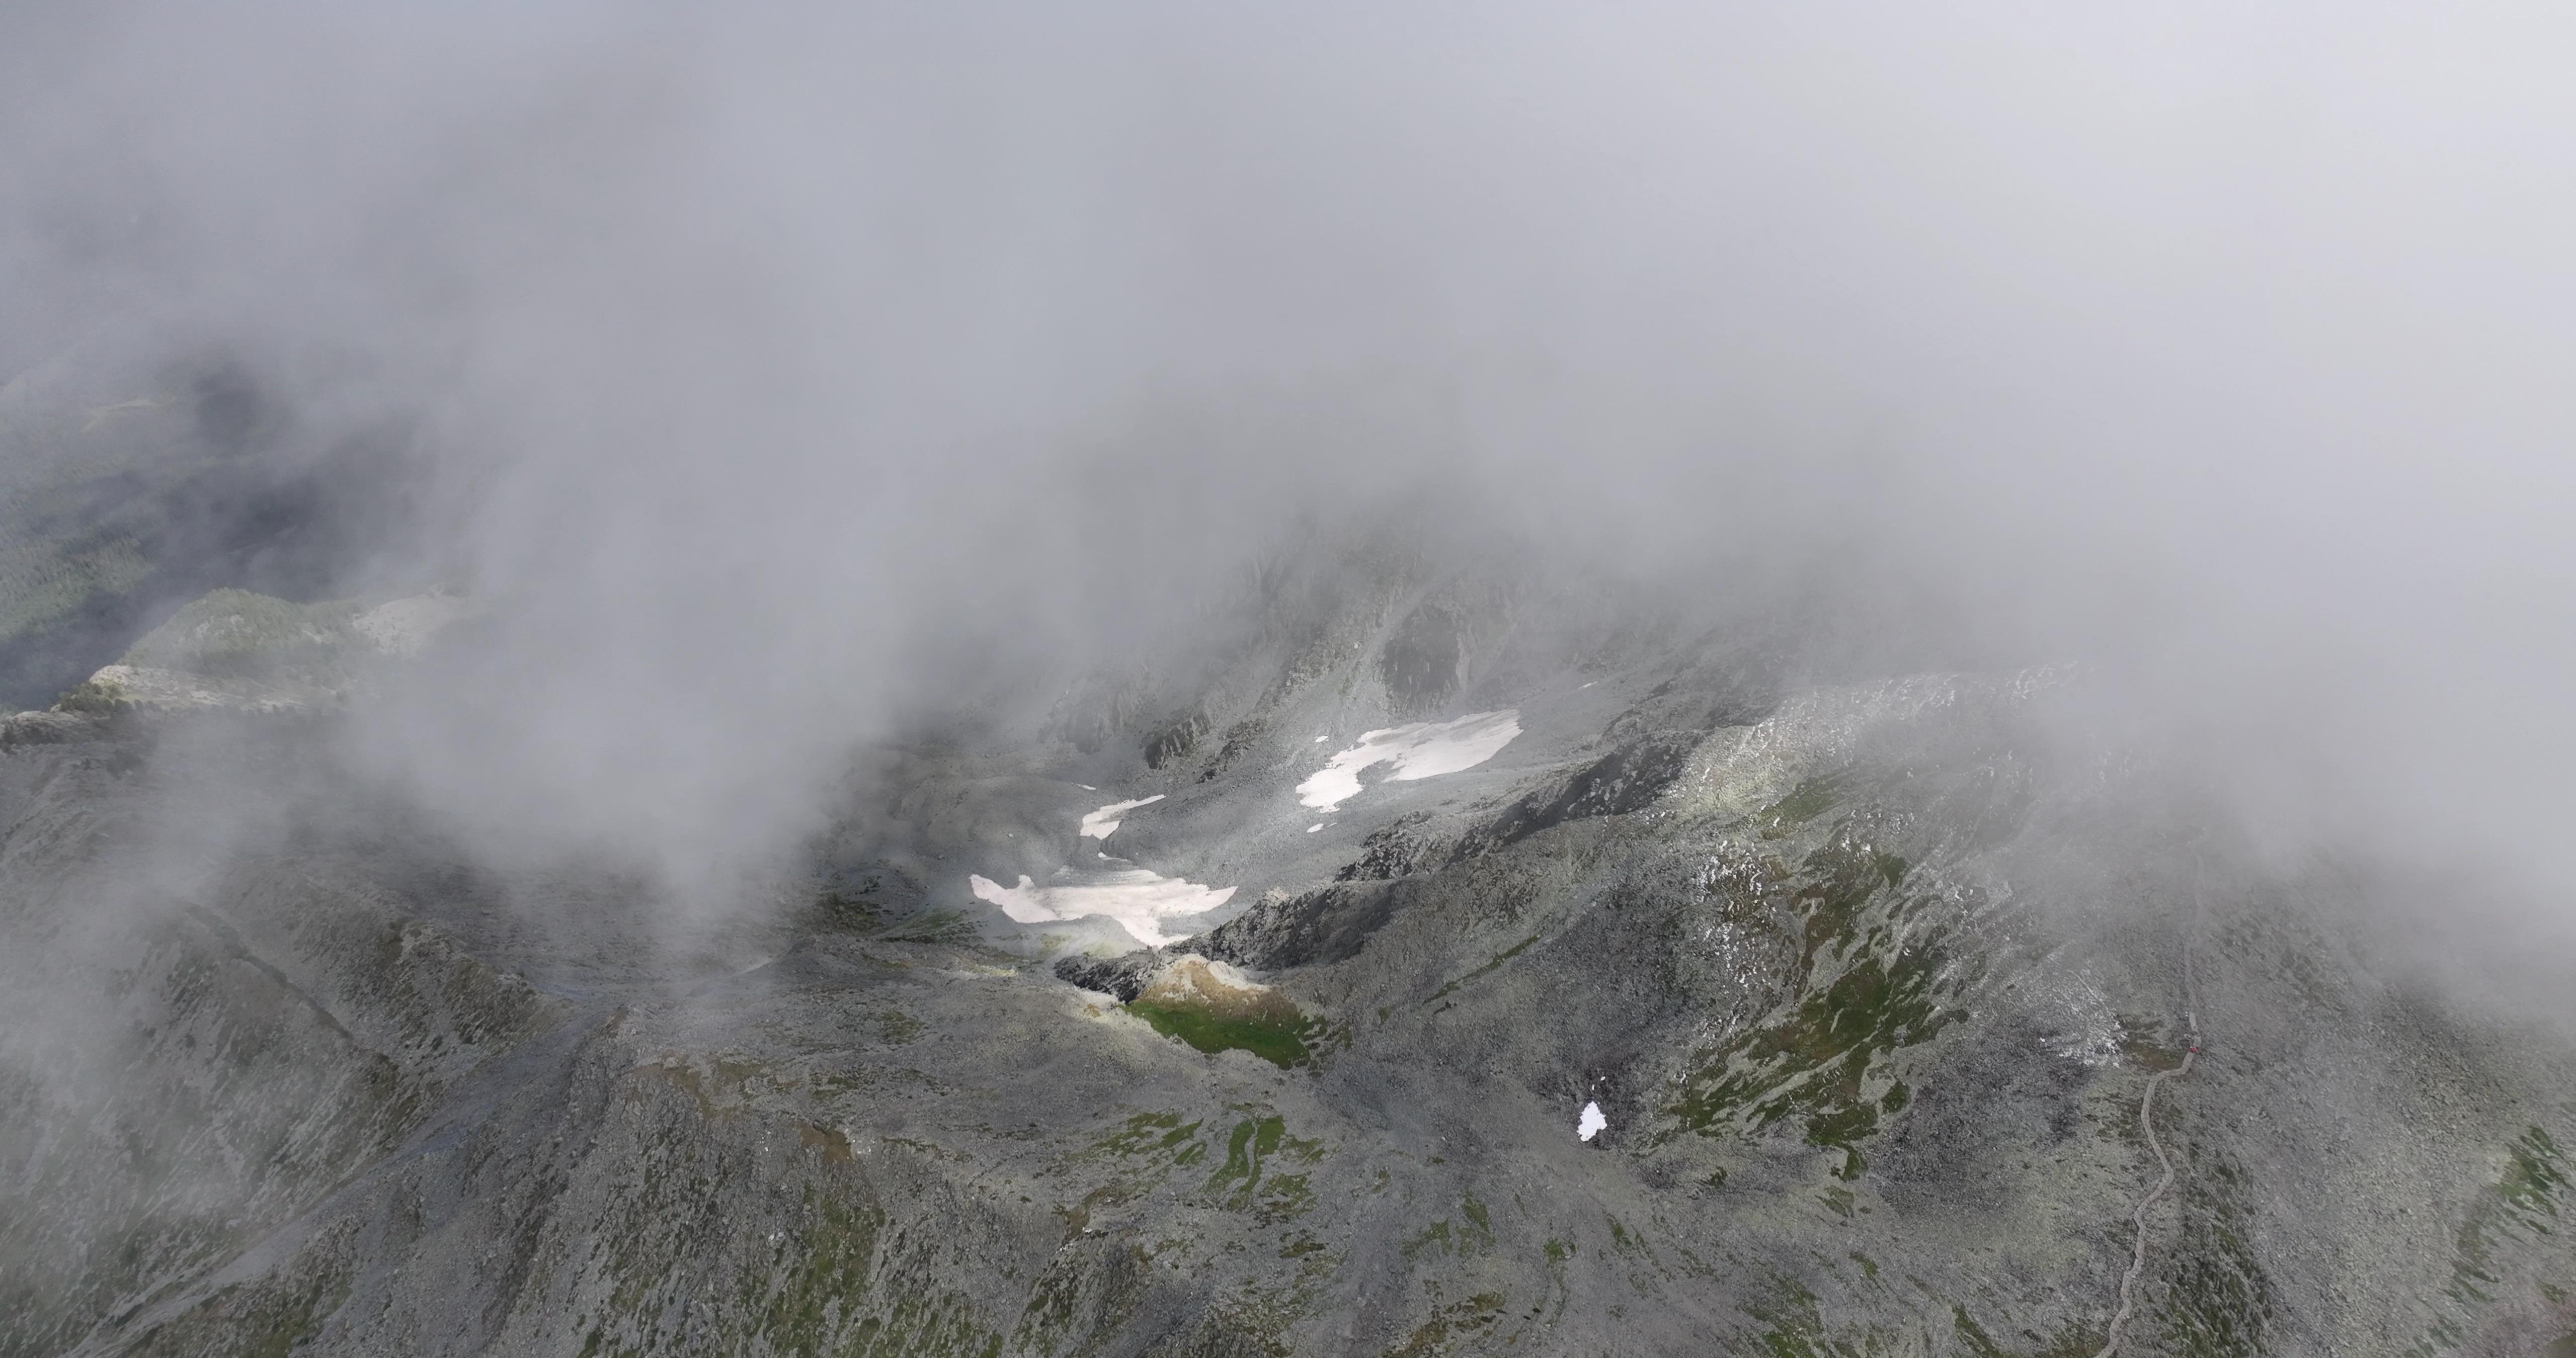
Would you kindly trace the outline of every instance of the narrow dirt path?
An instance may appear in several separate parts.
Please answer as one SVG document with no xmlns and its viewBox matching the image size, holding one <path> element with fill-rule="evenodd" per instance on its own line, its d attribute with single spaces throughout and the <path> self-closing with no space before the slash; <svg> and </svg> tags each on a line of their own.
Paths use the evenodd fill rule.
<svg viewBox="0 0 2576 1358">
<path fill-rule="evenodd" d="M 2156 1093 L 2166 1080 L 2189 1075 L 2202 1048 L 2198 1021 L 2195 953 L 2202 915 L 2201 867 L 2196 855 L 2193 920 L 2184 942 L 2183 954 L 2188 1038 L 2186 1056 L 2177 1068 L 2155 1073 L 2149 1080 L 2141 1102 L 2140 1120 L 2162 1171 L 2158 1180 L 2132 1213 L 2135 1235 L 2132 1261 L 2121 1279 L 2118 1305 L 2106 1333 L 2106 1341 L 2095 1358 L 2113 1358 L 2119 1348 L 2122 1329 L 2134 1310 L 2136 1284 L 2146 1264 L 2148 1239 L 2147 1214 L 2172 1185 L 2177 1173 L 2157 1134 L 2153 1114 Z"/>
</svg>

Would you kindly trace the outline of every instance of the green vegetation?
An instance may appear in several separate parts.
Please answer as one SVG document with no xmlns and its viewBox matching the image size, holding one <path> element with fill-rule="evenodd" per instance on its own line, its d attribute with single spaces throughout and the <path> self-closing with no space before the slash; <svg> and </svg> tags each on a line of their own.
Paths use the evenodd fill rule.
<svg viewBox="0 0 2576 1358">
<path fill-rule="evenodd" d="M 1768 1023 L 1748 1030 L 1710 1052 L 1670 1112 L 1684 1128 L 1705 1135 L 1765 1129 L 1795 1114 L 1809 1143 L 1843 1153 L 1837 1177 L 1854 1180 L 1867 1168 L 1859 1146 L 1877 1132 L 1882 1116 L 1906 1108 L 1911 1092 L 1897 1080 L 1878 1088 L 1883 1060 L 1902 1048 L 1927 1041 L 1957 1016 L 1941 1003 L 1942 972 L 1949 959 L 1939 930 L 1917 929 L 1898 947 L 1898 931 L 1922 901 L 1894 896 L 1905 869 L 1900 859 L 1833 842 L 1809 855 L 1790 901 L 1801 909 L 1798 1001 Z M 1885 892 L 1885 923 L 1863 930 L 1862 917 Z M 1838 961 L 1842 969 L 1819 989 L 1810 980 Z"/>
<path fill-rule="evenodd" d="M 884 1314 L 865 1317 L 836 1352 L 855 1358 L 1000 1358 L 1004 1336 L 978 1323 L 974 1303 L 960 1293 L 932 1294 L 908 1291 Z"/>
<path fill-rule="evenodd" d="M 50 544 L 29 544 L 0 557 L 0 641 L 4 641 L 77 613 L 94 598 L 122 596 L 150 579 L 153 569 L 132 537 L 119 535 L 62 544 L 57 551 L 45 550 Z"/>
<path fill-rule="evenodd" d="M 1241 1120 L 1229 1131 L 1226 1161 L 1210 1175 L 1205 1189 L 1229 1210 L 1251 1210 L 1266 1223 L 1300 1215 L 1314 1204 L 1307 1174 L 1268 1173 L 1276 1158 L 1284 1155 L 1309 1165 L 1322 1159 L 1322 1143 L 1288 1136 L 1282 1117 L 1274 1114 Z"/>
<path fill-rule="evenodd" d="M 350 625 L 361 609 L 354 600 L 299 604 L 237 589 L 216 589 L 189 604 L 129 648 L 122 659 L 125 664 L 182 671 L 201 675 L 266 677 L 285 672 L 335 669 L 342 651 L 360 641 Z"/>
<path fill-rule="evenodd" d="M 1199 1051 L 1212 1055 L 1230 1049 L 1243 1049 L 1284 1069 L 1307 1062 L 1312 1056 L 1305 1040 L 1310 1023 L 1302 1017 L 1260 1015 L 1239 1017 L 1220 1015 L 1196 1006 L 1160 1004 L 1141 999 L 1128 1005 L 1129 1011 L 1145 1019 L 1158 1032 L 1181 1041 Z"/>
<path fill-rule="evenodd" d="M 1491 1326 L 1502 1314 L 1506 1299 L 1499 1293 L 1485 1291 L 1439 1309 L 1400 1346 L 1388 1351 L 1387 1358 L 1425 1358 L 1451 1351 L 1452 1340 L 1463 1340 Z"/>
<path fill-rule="evenodd" d="M 1091 1153 L 1126 1157 L 1164 1152 L 1193 1141 L 1203 1123 L 1198 1120 L 1183 1124 L 1178 1113 L 1140 1113 L 1127 1119 L 1120 1129 L 1095 1143 Z M 1176 1159 L 1176 1163 L 1188 1163 L 1198 1157 L 1191 1155 Z M 1198 1154 L 1204 1154 L 1205 1146 L 1197 1146 Z"/>
<path fill-rule="evenodd" d="M 1955 1333 L 1967 1350 L 1977 1358 L 2089 1358 L 2098 1353 L 2105 1336 L 2100 1332 L 2071 1327 L 2053 1340 L 2045 1341 L 2046 1347 L 2033 1350 L 2010 1350 L 2003 1347 L 1971 1317 L 1964 1307 L 1954 1303 L 1952 1309 Z"/>
<path fill-rule="evenodd" d="M 121 688 L 86 679 L 60 696 L 55 705 L 61 711 L 102 716 L 112 715 L 133 705 L 132 700 Z"/>
<path fill-rule="evenodd" d="M 878 1231 L 885 1225 L 884 1214 L 871 1204 L 848 1200 L 836 1193 L 820 1193 L 809 1184 L 804 1194 L 810 1217 L 776 1248 L 772 1271 L 747 1274 L 746 1310 L 761 1316 L 756 1332 L 780 1352 L 823 1353 L 830 1339 L 869 1292 Z M 755 1293 L 766 1285 L 766 1299 Z"/>
<path fill-rule="evenodd" d="M 2553 1235 L 2576 1167 L 2545 1129 L 2530 1125 L 2505 1147 L 2506 1163 L 2496 1183 L 2478 1195 L 2457 1232 L 2451 1280 L 2445 1289 L 2455 1313 L 2437 1322 L 2415 1352 L 2426 1354 L 2447 1351 L 2466 1339 L 2468 1313 L 2495 1303 L 2507 1277 L 2506 1261 L 2512 1253 L 2543 1236 Z"/>
<path fill-rule="evenodd" d="M 2270 1340 L 2271 1288 L 2249 1240 L 2252 1214 L 2242 1201 L 2247 1176 L 2223 1153 L 2194 1151 L 2190 1171 L 2181 1177 L 2183 1234 L 2193 1245 L 2173 1255 L 2167 1301 L 2162 1313 L 2165 1351 L 2191 1358 L 2253 1358 L 2276 1351 Z"/>
<path fill-rule="evenodd" d="M 1321 1160 L 1321 1143 L 1288 1136 L 1283 1119 L 1276 1114 L 1240 1120 L 1229 1131 L 1226 1161 L 1210 1175 L 1204 1187 L 1222 1209 L 1251 1212 L 1264 1224 L 1275 1224 L 1302 1215 L 1315 1204 L 1308 1174 L 1280 1172 L 1278 1162 L 1283 1156 L 1306 1165 Z M 1207 1159 L 1211 1145 L 1200 1137 L 1203 1121 L 1182 1122 L 1176 1113 L 1146 1113 L 1133 1116 L 1072 1159 L 1077 1162 L 1105 1157 L 1148 1161 L 1143 1174 L 1121 1178 L 1092 1191 L 1073 1209 L 1063 1209 L 1070 1233 L 1079 1233 L 1095 1207 L 1127 1201 L 1148 1190 L 1163 1173 Z"/>
<path fill-rule="evenodd" d="M 1774 1275 L 1775 1301 L 1742 1306 L 1746 1314 L 1770 1327 L 1755 1337 L 1756 1351 L 1772 1358 L 1858 1358 L 1865 1350 L 1829 1338 L 1816 1295 L 1792 1279 Z"/>
<path fill-rule="evenodd" d="M 1059 1256 L 1042 1271 L 1024 1309 L 1013 1347 L 1022 1352 L 1053 1353 L 1065 1347 L 1068 1340 L 1080 1340 L 1087 1328 L 1095 1334 L 1114 1330 L 1141 1304 L 1152 1269 L 1151 1258 L 1141 1246 L 1130 1243 L 1104 1258 L 1067 1253 Z M 1085 1317 L 1085 1292 L 1092 1292 L 1092 1315 Z"/>
<path fill-rule="evenodd" d="M 1424 1228 L 1403 1245 L 1403 1252 L 1409 1259 L 1425 1252 L 1465 1257 L 1492 1250 L 1495 1238 L 1488 1209 L 1474 1197 L 1466 1197 L 1461 1204 L 1465 1224 L 1454 1229 L 1450 1220 L 1445 1218 Z M 1569 1255 L 1572 1248 L 1551 1240 L 1548 1247 L 1551 1265 L 1562 1263 L 1562 1256 L 1555 1251 L 1562 1249 Z"/>
<path fill-rule="evenodd" d="M 2494 1190 L 2507 1211 L 2524 1227 L 2546 1234 L 2541 1217 L 2557 1218 L 2560 1201 L 2570 1182 L 2570 1166 L 2565 1155 L 2543 1128 L 2531 1125 L 2508 1148 L 2508 1167 Z"/>
<path fill-rule="evenodd" d="M 1829 775 L 1808 780 L 1784 798 L 1760 814 L 1759 818 L 1776 823 L 1791 825 L 1803 824 L 1816 818 L 1832 808 L 1841 797 L 1841 779 Z"/>
<path fill-rule="evenodd" d="M 956 946 L 975 942 L 980 936 L 973 919 L 963 912 L 933 908 L 896 921 L 879 936 L 885 941 Z"/>
<path fill-rule="evenodd" d="M 1137 1113 L 1087 1148 L 1067 1157 L 1068 1165 L 1107 1159 L 1137 1163 L 1121 1167 L 1130 1171 L 1091 1190 L 1075 1206 L 1056 1209 L 1065 1218 L 1068 1238 L 1080 1233 L 1087 1225 L 1094 1210 L 1131 1200 L 1144 1194 L 1172 1170 L 1198 1163 L 1208 1156 L 1210 1147 L 1200 1136 L 1203 1121 L 1184 1122 L 1178 1113 Z"/>
<path fill-rule="evenodd" d="M 2120 1048 L 2124 1057 L 2152 1073 L 2179 1069 L 2186 1054 L 2185 1044 L 2171 1037 L 2162 1021 L 2123 1014 L 2116 1015 L 2121 1031 L 2126 1035 Z"/>
<path fill-rule="evenodd" d="M 1646 1242 L 1642 1232 L 1631 1231 L 1617 1217 L 1609 1217 L 1604 1214 L 1611 1230 L 1613 1253 L 1643 1259 L 1660 1270 L 1663 1265 Z"/>
</svg>

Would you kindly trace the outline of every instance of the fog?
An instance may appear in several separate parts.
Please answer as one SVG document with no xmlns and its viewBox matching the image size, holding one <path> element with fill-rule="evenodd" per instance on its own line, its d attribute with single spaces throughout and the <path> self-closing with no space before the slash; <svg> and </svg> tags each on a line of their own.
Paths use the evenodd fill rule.
<svg viewBox="0 0 2576 1358">
<path fill-rule="evenodd" d="M 2573 19 L 2560 6 L 1370 6 L 204 5 L 15 5 L 0 26 L 0 358 L 16 369 L 84 343 L 235 355 L 312 430 L 400 427 L 430 468 L 409 532 L 390 536 L 368 578 L 458 581 L 490 607 L 481 637 L 359 733 L 360 753 L 489 835 L 609 847 L 682 884 L 774 854 L 813 828 L 851 746 L 956 685 L 1099 661 L 1186 624 L 1253 558 L 1378 509 L 1689 599 L 1803 590 L 1872 624 L 1882 666 L 2078 660 L 2097 732 L 2165 749 L 2223 793 L 2279 854 L 2361 849 L 2498 870 L 2503 892 L 2565 922 L 2570 608 L 2576 201 Z"/>
</svg>

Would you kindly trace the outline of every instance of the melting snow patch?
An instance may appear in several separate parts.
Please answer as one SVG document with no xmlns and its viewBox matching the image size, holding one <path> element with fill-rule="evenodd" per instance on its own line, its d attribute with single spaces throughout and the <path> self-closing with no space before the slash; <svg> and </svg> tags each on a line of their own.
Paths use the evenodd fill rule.
<svg viewBox="0 0 2576 1358">
<path fill-rule="evenodd" d="M 1024 873 L 1012 888 L 979 875 L 970 875 L 970 885 L 976 898 L 998 905 L 1010 919 L 1026 925 L 1100 915 L 1114 920 L 1145 946 L 1163 946 L 1190 936 L 1186 933 L 1164 934 L 1159 923 L 1171 917 L 1197 914 L 1225 904 L 1237 889 L 1231 886 L 1219 889 L 1164 876 L 1139 868 L 1073 874 L 1070 869 L 1056 874 L 1063 882 L 1039 887 Z"/>
<path fill-rule="evenodd" d="M 1360 791 L 1359 772 L 1381 762 L 1393 764 L 1390 780 L 1409 781 L 1460 771 L 1487 761 L 1521 732 L 1516 708 L 1497 711 L 1473 714 L 1445 723 L 1420 723 L 1363 733 L 1357 745 L 1333 756 L 1325 767 L 1297 786 L 1301 804 L 1312 809 L 1331 811 Z"/>
<path fill-rule="evenodd" d="M 1121 826 L 1125 812 L 1163 800 L 1166 794 L 1157 794 L 1137 800 L 1111 803 L 1083 816 L 1080 826 L 1080 836 L 1105 840 Z"/>
<path fill-rule="evenodd" d="M 1596 1102 L 1587 1102 L 1579 1116 L 1577 1131 L 1579 1140 L 1588 1142 L 1607 1127 L 1606 1118 Z"/>
</svg>

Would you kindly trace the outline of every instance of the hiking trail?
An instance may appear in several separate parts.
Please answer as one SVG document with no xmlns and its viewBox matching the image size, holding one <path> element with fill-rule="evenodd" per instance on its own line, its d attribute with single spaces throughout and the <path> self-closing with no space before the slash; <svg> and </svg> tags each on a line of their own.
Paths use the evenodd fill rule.
<svg viewBox="0 0 2576 1358">
<path fill-rule="evenodd" d="M 2148 1142 L 2161 1168 L 2160 1178 L 2132 1213 L 2135 1235 L 2132 1261 L 2121 1279 L 2118 1305 L 2096 1358 L 2113 1358 L 2119 1348 L 2121 1331 L 2134 1310 L 2134 1288 L 2146 1264 L 2148 1235 L 2147 1214 L 2173 1184 L 2176 1171 L 2156 1132 L 2153 1110 L 2156 1094 L 2165 1080 L 2189 1075 L 2202 1048 L 2197 1016 L 2195 947 L 2203 913 L 2201 865 L 2196 854 L 2195 862 L 2193 919 L 2184 941 L 2183 956 L 2186 997 L 2185 1015 L 2188 1037 L 2186 1055 L 2178 1067 L 2152 1074 L 2142 1098 L 2140 1117 Z"/>
</svg>

